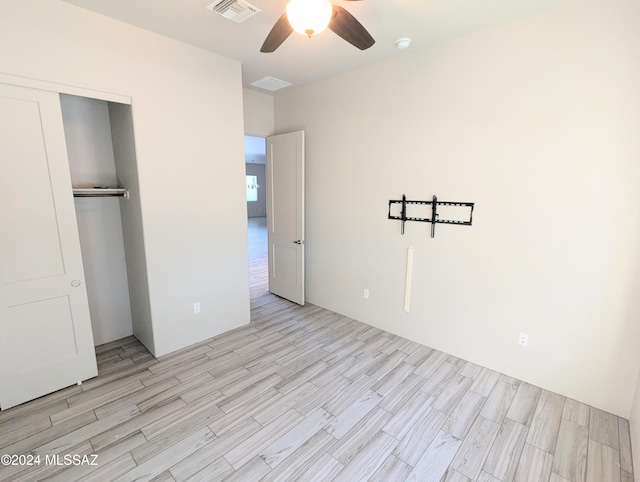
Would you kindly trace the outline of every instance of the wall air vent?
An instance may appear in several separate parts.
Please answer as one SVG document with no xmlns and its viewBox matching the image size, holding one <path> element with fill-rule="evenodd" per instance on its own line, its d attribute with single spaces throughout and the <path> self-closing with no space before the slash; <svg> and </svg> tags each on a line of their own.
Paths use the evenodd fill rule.
<svg viewBox="0 0 640 482">
<path fill-rule="evenodd" d="M 262 11 L 250 3 L 243 0 L 223 0 L 221 1 L 217 1 L 206 7 L 206 8 L 219 14 L 225 18 L 233 21 L 237 23 L 240 23 L 252 16 Z"/>
</svg>

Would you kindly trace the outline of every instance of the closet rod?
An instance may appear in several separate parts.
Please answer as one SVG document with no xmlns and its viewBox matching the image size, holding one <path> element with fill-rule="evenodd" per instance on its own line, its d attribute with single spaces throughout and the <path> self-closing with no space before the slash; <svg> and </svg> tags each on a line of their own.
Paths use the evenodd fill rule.
<svg viewBox="0 0 640 482">
<path fill-rule="evenodd" d="M 73 197 L 120 197 L 129 198 L 129 193 L 127 189 L 121 188 L 73 188 Z"/>
</svg>

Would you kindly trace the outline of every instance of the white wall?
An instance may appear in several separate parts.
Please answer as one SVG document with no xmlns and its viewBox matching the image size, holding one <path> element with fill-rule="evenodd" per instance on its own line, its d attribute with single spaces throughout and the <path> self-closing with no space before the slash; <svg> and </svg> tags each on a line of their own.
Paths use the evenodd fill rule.
<svg viewBox="0 0 640 482">
<path fill-rule="evenodd" d="M 628 0 L 595 2 L 548 11 L 423 50 L 413 50 L 395 59 L 275 96 L 276 132 L 305 129 L 307 142 L 306 214 L 307 300 L 313 303 L 628 418 L 640 365 L 640 336 L 638 284 L 640 233 L 640 48 L 640 4 Z M 435 239 L 430 239 L 428 225 L 409 222 L 402 237 L 399 222 L 386 220 L 388 200 L 402 197 L 428 201 L 434 193 L 442 200 L 476 202 L 473 227 L 437 225 Z M 411 313 L 403 313 L 406 248 L 415 246 Z M 517 345 L 519 332 L 529 333 L 529 347 Z M 363 288 L 370 289 L 370 300 L 363 300 Z"/>
<path fill-rule="evenodd" d="M 136 155 L 134 130 L 131 105 L 112 102 L 109 105 L 109 113 L 113 151 L 118 181 L 118 185 L 126 188 L 130 197 L 124 202 L 120 202 L 120 208 L 126 267 L 129 288 L 133 335 L 147 347 L 154 354 L 156 350 L 153 333 L 154 329 L 150 304 L 143 225 L 142 218 L 140 189 Z"/>
<path fill-rule="evenodd" d="M 0 4 L 0 72 L 129 95 L 132 100 L 144 238 L 155 355 L 159 356 L 249 322 L 249 299 L 243 149 L 243 107 L 240 64 L 56 0 L 3 0 Z M 193 302 L 201 302 L 201 314 L 193 315 Z"/>
<path fill-rule="evenodd" d="M 243 89 L 243 102 L 244 124 L 245 134 L 258 137 L 266 137 L 274 133 L 274 100 L 273 96 L 263 93 L 248 89 Z"/>
<path fill-rule="evenodd" d="M 129 293 L 119 198 L 75 198 L 75 205 L 94 341 L 95 346 L 133 335 Z M 75 187 L 118 186 L 111 135 L 109 111 L 107 102 L 75 96 L 60 95 L 72 184 Z"/>
</svg>

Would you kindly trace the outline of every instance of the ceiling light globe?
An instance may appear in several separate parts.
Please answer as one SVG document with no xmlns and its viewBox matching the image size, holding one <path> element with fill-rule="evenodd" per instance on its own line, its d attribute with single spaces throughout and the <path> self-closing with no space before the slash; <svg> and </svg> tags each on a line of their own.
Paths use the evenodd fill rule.
<svg viewBox="0 0 640 482">
<path fill-rule="evenodd" d="M 301 34 L 310 37 L 319 33 L 326 29 L 331 18 L 332 10 L 332 4 L 327 0 L 290 0 L 286 7 L 286 13 L 290 24 L 295 31 Z"/>
</svg>

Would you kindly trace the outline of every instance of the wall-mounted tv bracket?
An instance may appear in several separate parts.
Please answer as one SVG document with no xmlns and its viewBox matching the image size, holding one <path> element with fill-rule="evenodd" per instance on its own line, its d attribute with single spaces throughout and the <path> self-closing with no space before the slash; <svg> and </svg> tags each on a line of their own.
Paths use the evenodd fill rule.
<svg viewBox="0 0 640 482">
<path fill-rule="evenodd" d="M 389 204 L 388 219 L 401 220 L 401 234 L 404 235 L 406 221 L 426 222 L 431 224 L 431 239 L 435 236 L 435 223 L 465 225 L 472 225 L 472 219 L 474 203 L 438 201 L 434 194 L 432 201 L 421 201 L 407 200 L 404 194 L 401 200 L 389 200 Z M 437 211 L 437 206 L 453 206 L 469 208 L 469 212 L 468 219 L 456 220 L 438 219 L 439 215 Z M 431 218 L 413 217 L 407 216 L 407 205 L 431 205 Z M 400 215 L 392 215 L 392 206 L 397 204 L 401 205 Z"/>
</svg>

